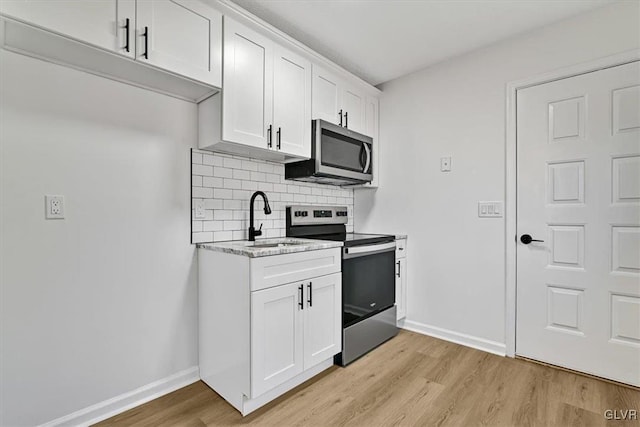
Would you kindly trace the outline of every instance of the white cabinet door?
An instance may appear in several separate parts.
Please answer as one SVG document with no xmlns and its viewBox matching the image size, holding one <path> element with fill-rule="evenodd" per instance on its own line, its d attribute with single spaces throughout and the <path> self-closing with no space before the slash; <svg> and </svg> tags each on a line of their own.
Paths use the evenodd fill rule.
<svg viewBox="0 0 640 427">
<path fill-rule="evenodd" d="M 308 369 L 340 352 L 342 347 L 342 303 L 341 272 L 313 279 L 305 283 L 306 297 L 304 312 L 304 368 Z"/>
<path fill-rule="evenodd" d="M 274 45 L 273 119 L 275 136 L 273 147 L 286 154 L 308 158 L 311 154 L 311 62 L 282 47 Z"/>
<path fill-rule="evenodd" d="M 216 86 L 221 88 L 221 75 L 222 15 L 217 11 L 197 1 L 189 0 L 137 0 L 137 59 L 190 78 Z"/>
<path fill-rule="evenodd" d="M 303 338 L 302 307 L 303 291 L 302 284 L 294 283 L 252 292 L 251 297 L 251 393 L 254 398 L 292 378 L 303 371 Z"/>
<path fill-rule="evenodd" d="M 376 141 L 378 137 L 378 118 L 379 100 L 375 97 L 369 96 L 366 98 L 365 109 L 365 124 L 364 129 L 362 133 L 371 137 Z"/>
<path fill-rule="evenodd" d="M 273 63 L 273 45 L 270 40 L 256 32 L 226 17 L 224 27 L 224 63 L 223 70 L 224 90 L 222 99 L 223 135 L 224 140 L 246 145 L 267 149 L 269 140 L 273 135 L 272 127 Z"/>
<path fill-rule="evenodd" d="M 69 0 L 63 1 L 41 0 L 37 1 L 21 0 L 1 0 L 0 5 L 0 13 L 51 31 L 106 49 L 134 58 L 135 50 L 134 44 L 135 20 L 135 0 Z M 127 18 L 129 27 L 127 32 Z"/>
<path fill-rule="evenodd" d="M 397 317 L 397 321 L 406 317 L 407 291 L 406 268 L 406 258 L 396 259 L 396 295 Z"/>
<path fill-rule="evenodd" d="M 342 94 L 342 103 L 344 118 L 343 125 L 347 128 L 360 133 L 366 133 L 365 124 L 365 95 L 350 87 L 345 87 L 345 88 Z"/>
<path fill-rule="evenodd" d="M 334 75 L 325 70 L 319 66 L 313 65 L 312 90 L 312 119 L 320 119 L 339 125 L 341 121 L 341 85 L 338 78 Z"/>
</svg>

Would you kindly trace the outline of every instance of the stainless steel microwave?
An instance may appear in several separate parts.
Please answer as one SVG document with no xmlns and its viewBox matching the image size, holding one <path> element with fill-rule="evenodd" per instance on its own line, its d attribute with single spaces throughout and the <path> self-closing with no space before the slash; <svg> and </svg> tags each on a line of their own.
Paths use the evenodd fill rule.
<svg viewBox="0 0 640 427">
<path fill-rule="evenodd" d="M 285 179 L 322 183 L 336 185 L 352 185 L 370 182 L 373 177 L 372 173 L 373 145 L 372 138 L 326 121 L 318 119 L 312 121 L 312 151 L 310 160 L 294 162 L 285 165 Z"/>
</svg>

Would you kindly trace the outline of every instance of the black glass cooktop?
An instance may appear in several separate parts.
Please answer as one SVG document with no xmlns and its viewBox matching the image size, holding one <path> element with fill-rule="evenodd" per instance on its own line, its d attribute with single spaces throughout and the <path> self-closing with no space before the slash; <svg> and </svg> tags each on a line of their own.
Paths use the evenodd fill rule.
<svg viewBox="0 0 640 427">
<path fill-rule="evenodd" d="M 336 241 L 342 241 L 346 247 L 391 242 L 395 240 L 395 236 L 391 235 L 366 234 L 362 233 L 337 233 L 335 234 L 327 234 L 310 236 L 306 238 Z"/>
</svg>

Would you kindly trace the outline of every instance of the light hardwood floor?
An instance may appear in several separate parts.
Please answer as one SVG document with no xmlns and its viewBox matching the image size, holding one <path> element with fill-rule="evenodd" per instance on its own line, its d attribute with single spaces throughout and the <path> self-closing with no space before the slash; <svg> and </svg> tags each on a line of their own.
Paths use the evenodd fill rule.
<svg viewBox="0 0 640 427">
<path fill-rule="evenodd" d="M 640 426 L 640 422 L 606 421 L 603 413 L 608 409 L 640 409 L 640 391 L 523 360 L 501 357 L 437 339 L 401 330 L 399 335 L 346 368 L 333 367 L 244 418 L 201 381 L 102 422 L 100 426 L 215 426 L 223 425 L 314 426 L 380 426 L 384 425 L 455 426 L 499 425 L 504 426 Z"/>
</svg>

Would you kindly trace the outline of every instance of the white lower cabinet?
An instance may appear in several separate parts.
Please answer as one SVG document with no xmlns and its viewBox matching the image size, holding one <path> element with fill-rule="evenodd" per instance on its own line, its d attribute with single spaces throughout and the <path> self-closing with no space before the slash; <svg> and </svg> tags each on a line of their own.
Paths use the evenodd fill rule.
<svg viewBox="0 0 640 427">
<path fill-rule="evenodd" d="M 400 239 L 396 241 L 396 297 L 397 315 L 397 320 L 399 321 L 406 318 L 407 304 L 407 285 L 406 252 L 406 239 Z"/>
<path fill-rule="evenodd" d="M 253 292 L 251 296 L 251 326 L 252 330 L 251 345 L 251 384 L 253 396 L 259 396 L 341 351 L 341 321 L 341 274 L 337 273 L 298 283 L 293 283 Z"/>
<path fill-rule="evenodd" d="M 203 249 L 198 250 L 199 276 L 199 363 L 201 379 L 244 415 L 251 412 L 333 365 L 333 356 L 341 351 L 342 313 L 341 248 L 333 248 L 314 251 L 255 258 Z"/>
</svg>

